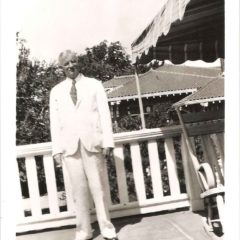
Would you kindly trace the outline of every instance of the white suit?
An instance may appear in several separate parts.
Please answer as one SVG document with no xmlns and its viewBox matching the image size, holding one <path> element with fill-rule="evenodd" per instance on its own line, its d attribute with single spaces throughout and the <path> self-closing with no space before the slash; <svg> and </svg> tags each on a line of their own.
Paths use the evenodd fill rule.
<svg viewBox="0 0 240 240">
<path fill-rule="evenodd" d="M 87 150 L 93 152 L 99 152 L 102 147 L 113 147 L 114 145 L 113 140 L 111 119 L 106 95 L 103 87 L 100 81 L 92 78 L 88 78 L 80 74 L 77 78 L 76 89 L 77 87 L 77 97 L 78 101 L 75 107 L 70 96 L 70 91 L 72 84 L 72 80 L 68 78 L 57 85 L 52 89 L 50 99 L 50 110 L 51 130 L 53 149 L 53 155 L 59 153 L 63 153 L 66 155 L 70 155 L 77 151 L 79 139 Z"/>
<path fill-rule="evenodd" d="M 76 207 L 77 223 L 78 234 L 77 239 L 82 240 L 88 239 L 92 237 L 92 233 L 89 212 L 89 201 L 88 194 L 89 188 L 94 200 L 99 224 L 102 235 L 109 238 L 117 236 L 115 230 L 109 219 L 107 207 L 105 201 L 105 190 L 103 178 L 107 175 L 103 173 L 105 161 L 102 154 L 101 149 L 107 147 L 114 147 L 111 119 L 110 113 L 105 92 L 101 82 L 95 79 L 86 77 L 82 75 L 78 75 L 76 79 L 77 97 L 77 103 L 74 105 L 70 95 L 70 91 L 72 84 L 72 80 L 67 78 L 52 89 L 50 96 L 50 114 L 53 156 L 58 153 L 62 153 L 64 157 L 64 165 L 67 169 L 72 183 L 73 195 Z"/>
</svg>

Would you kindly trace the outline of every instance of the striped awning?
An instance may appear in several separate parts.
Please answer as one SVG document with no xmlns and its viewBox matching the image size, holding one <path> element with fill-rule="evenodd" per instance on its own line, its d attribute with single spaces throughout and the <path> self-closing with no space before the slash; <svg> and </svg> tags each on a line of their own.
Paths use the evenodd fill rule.
<svg viewBox="0 0 240 240">
<path fill-rule="evenodd" d="M 157 15 L 150 24 L 132 44 L 132 57 L 134 63 L 147 63 L 154 59 L 161 60 L 169 60 L 175 64 L 180 64 L 188 60 L 202 60 L 206 62 L 212 62 L 219 58 L 224 58 L 224 0 L 168 0 Z"/>
</svg>

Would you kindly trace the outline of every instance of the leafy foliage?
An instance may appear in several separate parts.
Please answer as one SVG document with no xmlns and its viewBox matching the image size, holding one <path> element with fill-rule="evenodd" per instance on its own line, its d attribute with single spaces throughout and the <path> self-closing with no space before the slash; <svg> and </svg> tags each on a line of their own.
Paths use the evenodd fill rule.
<svg viewBox="0 0 240 240">
<path fill-rule="evenodd" d="M 94 77 L 103 81 L 109 80 L 115 76 L 133 74 L 134 70 L 133 66 L 132 66 L 128 56 L 123 48 L 119 42 L 110 43 L 109 47 L 106 40 L 97 45 L 86 49 L 86 54 L 79 56 L 79 65 L 82 73 L 90 77 Z"/>
<path fill-rule="evenodd" d="M 178 119 L 176 113 L 171 107 L 173 103 L 172 101 L 168 101 L 159 103 L 153 105 L 152 110 L 148 115 L 145 115 L 145 118 L 146 128 L 150 129 L 151 128 L 156 128 L 174 125 L 175 124 L 179 124 Z M 130 115 L 126 115 L 121 117 L 113 125 L 113 129 L 115 133 L 122 132 L 140 130 L 141 128 L 141 119 L 139 115 L 134 116 Z"/>
<path fill-rule="evenodd" d="M 172 112 L 171 107 L 173 103 L 170 101 L 168 101 L 164 103 L 159 103 L 154 105 L 153 108 L 152 112 L 146 117 L 146 127 L 149 128 L 153 128 L 167 126 L 171 125 L 173 122 Z"/>
</svg>

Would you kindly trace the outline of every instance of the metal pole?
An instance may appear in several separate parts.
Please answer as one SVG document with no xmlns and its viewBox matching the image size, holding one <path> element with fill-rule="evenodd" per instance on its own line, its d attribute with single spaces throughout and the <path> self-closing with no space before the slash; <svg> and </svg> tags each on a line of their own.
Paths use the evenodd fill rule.
<svg viewBox="0 0 240 240">
<path fill-rule="evenodd" d="M 220 58 L 221 71 L 223 75 L 224 71 L 225 73 L 225 59 L 224 58 Z"/>
<path fill-rule="evenodd" d="M 137 89 L 137 93 L 139 102 L 140 114 L 142 126 L 142 129 L 145 129 L 146 127 L 144 115 L 143 105 L 141 96 L 141 92 L 140 87 L 139 80 L 136 69 L 135 67 L 135 76 Z"/>
</svg>

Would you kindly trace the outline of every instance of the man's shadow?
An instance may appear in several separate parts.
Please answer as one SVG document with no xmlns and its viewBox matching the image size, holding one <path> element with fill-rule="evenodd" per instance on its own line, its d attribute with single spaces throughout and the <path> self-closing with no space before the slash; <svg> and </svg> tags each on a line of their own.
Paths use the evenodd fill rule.
<svg viewBox="0 0 240 240">
<path fill-rule="evenodd" d="M 142 215 L 136 215 L 134 216 L 122 217 L 114 219 L 111 219 L 111 221 L 113 224 L 116 230 L 117 236 L 120 233 L 121 229 L 127 226 L 136 224 L 141 222 L 141 221 L 143 217 Z M 96 220 L 93 224 L 92 222 L 92 227 L 94 230 L 93 234 L 93 238 L 94 240 L 103 239 L 98 236 L 101 235 L 97 221 Z"/>
</svg>

